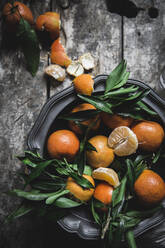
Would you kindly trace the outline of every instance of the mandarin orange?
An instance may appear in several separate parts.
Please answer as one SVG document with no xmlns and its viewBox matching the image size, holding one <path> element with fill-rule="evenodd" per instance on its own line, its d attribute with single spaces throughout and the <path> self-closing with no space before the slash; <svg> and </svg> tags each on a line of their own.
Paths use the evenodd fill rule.
<svg viewBox="0 0 165 248">
<path fill-rule="evenodd" d="M 48 31 L 46 32 L 50 33 L 50 37 L 54 40 L 58 38 L 60 33 L 60 15 L 58 13 L 54 12 L 47 12 L 37 17 L 36 22 L 36 29 L 40 31 Z"/>
<path fill-rule="evenodd" d="M 52 133 L 48 138 L 47 144 L 47 148 L 49 155 L 53 158 L 55 158 L 60 159 L 65 158 L 69 161 L 72 161 L 76 155 L 79 150 L 80 143 L 79 140 L 76 135 L 72 131 L 63 129 L 64 130 L 58 130 Z"/>
<path fill-rule="evenodd" d="M 108 128 L 113 129 L 114 129 L 120 126 L 125 126 L 130 127 L 131 123 L 132 125 L 133 119 L 130 117 L 126 117 L 116 114 L 110 114 L 103 112 L 101 114 L 101 118 L 103 122 Z"/>
<path fill-rule="evenodd" d="M 151 207 L 159 203 L 164 199 L 165 195 L 165 185 L 164 181 L 158 174 L 151 170 L 145 169 L 140 175 L 135 182 L 134 186 L 134 190 L 137 196 L 141 203 L 145 206 L 149 206 Z"/>
<path fill-rule="evenodd" d="M 103 167 L 108 167 L 113 161 L 115 156 L 114 154 L 114 150 L 109 147 L 108 144 L 108 139 L 106 136 L 102 135 L 98 135 L 89 139 L 88 142 L 92 144 L 92 146 L 96 148 L 97 151 L 90 150 L 86 151 L 86 153 L 87 163 L 94 168 Z"/>
<path fill-rule="evenodd" d="M 136 134 L 138 141 L 138 146 L 141 150 L 148 151 L 152 152 L 157 150 L 160 146 L 164 138 L 164 132 L 163 128 L 159 123 L 152 121 L 140 121 L 132 127 L 132 131 Z"/>
<path fill-rule="evenodd" d="M 73 80 L 73 82 L 74 86 L 77 93 L 81 94 L 88 95 L 90 96 L 92 93 L 94 89 L 93 86 L 94 85 L 94 81 L 91 75 L 89 74 L 82 74 L 78 76 Z"/>
<path fill-rule="evenodd" d="M 88 120 L 84 121 L 81 122 L 81 124 L 85 126 L 89 126 L 91 124 L 95 122 L 95 124 L 90 128 L 95 131 L 100 127 L 100 117 L 99 119 L 97 114 L 97 116 Z M 71 112 L 73 113 L 81 111 L 96 109 L 94 106 L 88 103 L 83 103 L 81 104 L 80 104 L 73 108 Z M 71 130 L 77 134 L 82 134 L 82 131 L 80 127 L 73 121 L 69 121 L 69 126 Z"/>
<path fill-rule="evenodd" d="M 5 4 L 3 9 L 2 14 L 3 15 L 5 19 L 5 23 L 7 27 L 8 31 L 13 32 L 15 32 L 20 21 L 21 17 L 27 21 L 28 23 L 33 24 L 34 24 L 34 20 L 33 15 L 29 7 L 22 3 L 18 1 L 16 1 L 12 3 L 7 3 Z"/>
<path fill-rule="evenodd" d="M 72 177 L 68 177 L 66 185 L 66 189 L 68 189 L 70 191 L 71 195 L 72 195 L 77 199 L 81 201 L 88 201 L 92 196 L 94 192 L 94 188 L 89 188 L 87 189 L 83 188 L 75 182 L 75 181 Z M 88 175 L 83 174 L 85 175 L 82 176 L 87 179 L 94 187 L 95 185 L 95 183 L 92 177 Z"/>
<path fill-rule="evenodd" d="M 111 203 L 112 199 L 112 195 L 114 188 L 112 186 L 105 182 L 102 182 L 98 184 L 95 189 L 93 196 L 94 198 L 100 201 L 104 204 L 106 205 L 110 203 Z"/>
</svg>

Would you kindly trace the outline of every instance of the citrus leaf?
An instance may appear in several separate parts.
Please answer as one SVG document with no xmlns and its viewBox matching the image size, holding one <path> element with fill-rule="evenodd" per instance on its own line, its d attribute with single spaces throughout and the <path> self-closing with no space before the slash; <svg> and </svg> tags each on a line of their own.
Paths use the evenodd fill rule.
<svg viewBox="0 0 165 248">
<path fill-rule="evenodd" d="M 48 160 L 43 162 L 42 162 L 37 165 L 33 170 L 29 176 L 26 181 L 26 184 L 25 185 L 29 184 L 30 182 L 39 176 L 40 176 L 40 174 L 44 171 L 46 167 L 52 163 L 52 160 Z"/>
<path fill-rule="evenodd" d="M 97 108 L 97 109 L 108 113 L 111 114 L 113 113 L 111 109 L 113 105 L 109 103 L 103 101 L 96 97 L 92 96 L 87 96 L 78 94 L 77 96 L 81 99 L 91 104 Z"/>
<path fill-rule="evenodd" d="M 24 198 L 28 200 L 35 201 L 40 201 L 45 199 L 48 198 L 48 197 L 53 195 L 55 193 L 41 193 L 37 191 L 35 191 L 27 192 L 22 190 L 16 189 L 13 190 L 8 192 L 8 194 Z"/>
<path fill-rule="evenodd" d="M 61 196 L 69 193 L 69 190 L 60 190 L 60 191 L 53 193 L 55 194 L 51 196 L 46 199 L 46 204 L 52 204 L 55 200 Z"/>
<path fill-rule="evenodd" d="M 126 236 L 126 238 L 128 245 L 129 248 L 137 248 L 135 240 L 134 234 L 132 230 L 128 230 L 130 231 L 127 231 Z"/>
<path fill-rule="evenodd" d="M 54 203 L 54 205 L 60 208 L 69 208 L 76 207 L 82 205 L 82 202 L 77 202 L 70 199 L 63 197 L 61 197 L 57 199 Z"/>
<path fill-rule="evenodd" d="M 76 112 L 61 116 L 58 117 L 58 119 L 70 120 L 77 121 L 81 121 L 79 122 L 83 121 L 88 120 L 88 119 L 93 117 L 97 115 L 97 114 L 101 112 L 97 110 L 83 110 L 85 111 L 80 111 Z"/>
<path fill-rule="evenodd" d="M 7 217 L 5 221 L 5 223 L 9 222 L 25 215 L 33 211 L 34 207 L 32 206 L 26 205 L 24 204 L 19 207 L 8 216 Z"/>
<path fill-rule="evenodd" d="M 40 51 L 38 39 L 36 33 L 34 29 L 32 29 L 30 25 L 25 19 L 21 18 L 18 27 L 17 36 L 19 37 L 21 46 L 24 56 L 26 60 L 28 70 L 29 70 L 33 77 L 34 76 L 35 76 L 39 66 L 40 56 Z"/>
<path fill-rule="evenodd" d="M 111 90 L 116 86 L 117 86 L 118 83 L 122 81 L 122 78 L 124 74 L 125 76 L 126 68 L 126 61 L 124 60 L 122 60 L 118 66 L 111 72 L 106 81 L 105 93 L 106 93 Z"/>
</svg>

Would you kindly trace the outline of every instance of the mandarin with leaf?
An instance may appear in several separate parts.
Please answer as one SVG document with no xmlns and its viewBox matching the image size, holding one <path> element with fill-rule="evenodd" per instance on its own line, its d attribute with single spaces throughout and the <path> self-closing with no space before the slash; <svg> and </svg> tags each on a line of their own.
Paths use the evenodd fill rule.
<svg viewBox="0 0 165 248">
<path fill-rule="evenodd" d="M 77 199 L 81 201 L 89 201 L 92 196 L 94 192 L 94 188 L 84 188 L 80 186 L 80 185 L 76 183 L 74 179 L 72 177 L 68 177 L 66 185 L 66 189 L 68 189 L 70 191 L 71 195 L 75 197 Z M 85 175 L 84 173 L 83 177 L 89 181 L 94 187 L 95 185 L 95 183 L 92 177 L 88 175 Z"/>
<path fill-rule="evenodd" d="M 102 135 L 96 135 L 88 140 L 88 141 L 96 150 L 97 151 L 91 150 L 87 150 L 86 153 L 87 162 L 90 166 L 94 168 L 103 167 L 108 167 L 113 161 L 115 156 L 114 154 L 114 150 L 109 147 L 108 144 L 108 139 L 106 136 Z"/>
<path fill-rule="evenodd" d="M 100 125 L 100 119 L 98 115 L 96 115 L 96 117 L 91 118 L 87 120 L 80 122 L 82 125 L 90 127 L 89 126 L 93 123 L 95 124 L 91 127 L 91 130 L 95 131 L 99 129 Z M 80 104 L 73 108 L 71 112 L 74 113 L 81 111 L 90 110 L 96 110 L 96 108 L 92 105 L 88 103 L 83 103 L 81 104 Z M 70 120 L 69 122 L 69 126 L 72 131 L 79 135 L 83 134 L 81 129 L 74 121 Z"/>
<path fill-rule="evenodd" d="M 6 26 L 8 31 L 13 32 L 15 32 L 19 23 L 21 18 L 22 18 L 27 21 L 30 25 L 34 24 L 34 20 L 33 15 L 29 7 L 22 3 L 18 1 L 16 1 L 12 3 L 7 3 L 5 4 L 3 9 L 2 14 L 4 18 Z"/>
</svg>

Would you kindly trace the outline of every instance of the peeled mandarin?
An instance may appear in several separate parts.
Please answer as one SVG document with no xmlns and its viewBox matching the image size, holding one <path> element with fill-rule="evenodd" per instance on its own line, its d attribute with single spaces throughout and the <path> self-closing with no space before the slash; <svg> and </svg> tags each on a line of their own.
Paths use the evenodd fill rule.
<svg viewBox="0 0 165 248">
<path fill-rule="evenodd" d="M 136 136 L 132 130 L 128 127 L 124 126 L 120 126 L 120 127 L 115 128 L 109 136 L 108 140 L 108 144 L 110 148 L 114 149 L 114 153 L 118 156 L 127 156 L 132 154 L 135 153 L 138 147 L 138 141 Z"/>
</svg>

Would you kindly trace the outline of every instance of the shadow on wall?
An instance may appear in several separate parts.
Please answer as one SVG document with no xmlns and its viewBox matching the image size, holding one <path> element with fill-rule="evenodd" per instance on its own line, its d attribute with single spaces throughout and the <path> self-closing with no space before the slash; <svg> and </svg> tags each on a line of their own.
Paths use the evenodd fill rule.
<svg viewBox="0 0 165 248">
<path fill-rule="evenodd" d="M 124 16 L 128 18 L 135 18 L 141 10 L 142 11 L 146 11 L 146 9 L 141 7 L 138 7 L 133 1 L 127 0 L 106 0 L 107 7 L 110 12 L 113 13 L 120 14 L 118 15 Z M 154 3 L 152 1 L 152 6 L 151 6 L 147 9 L 149 17 L 152 18 L 157 18 L 159 14 L 159 13 L 158 9 L 154 7 Z"/>
</svg>

